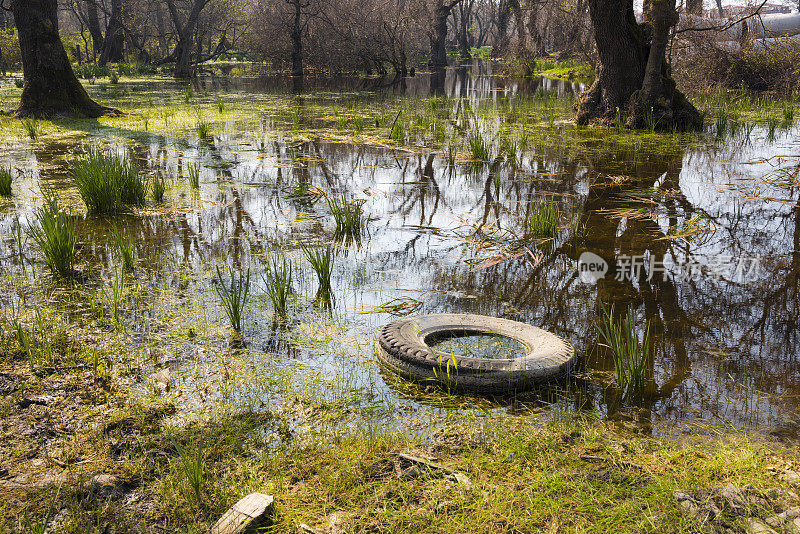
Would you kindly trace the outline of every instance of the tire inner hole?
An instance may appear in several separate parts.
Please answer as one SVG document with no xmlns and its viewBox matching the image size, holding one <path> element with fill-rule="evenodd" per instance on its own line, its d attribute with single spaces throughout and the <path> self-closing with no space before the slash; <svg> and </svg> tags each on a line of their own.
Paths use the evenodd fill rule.
<svg viewBox="0 0 800 534">
<path fill-rule="evenodd" d="M 425 337 L 424 341 L 429 347 L 445 353 L 474 358 L 493 359 L 512 359 L 524 357 L 527 353 L 525 345 L 518 340 L 498 334 L 481 332 L 472 330 L 463 329 L 461 330 L 450 330 L 432 333 Z"/>
</svg>

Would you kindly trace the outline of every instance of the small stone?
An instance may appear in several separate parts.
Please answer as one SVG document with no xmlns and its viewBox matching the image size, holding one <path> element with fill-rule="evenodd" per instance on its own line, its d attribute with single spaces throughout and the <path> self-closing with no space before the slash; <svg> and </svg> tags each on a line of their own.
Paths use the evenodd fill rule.
<svg viewBox="0 0 800 534">
<path fill-rule="evenodd" d="M 210 530 L 210 534 L 241 534 L 255 529 L 264 519 L 270 510 L 274 501 L 273 497 L 260 493 L 252 493 L 241 499 L 228 510 L 221 517 Z"/>
<path fill-rule="evenodd" d="M 748 534 L 777 534 L 777 532 L 759 520 L 754 518 L 748 518 L 747 523 L 747 528 L 746 530 Z"/>
</svg>

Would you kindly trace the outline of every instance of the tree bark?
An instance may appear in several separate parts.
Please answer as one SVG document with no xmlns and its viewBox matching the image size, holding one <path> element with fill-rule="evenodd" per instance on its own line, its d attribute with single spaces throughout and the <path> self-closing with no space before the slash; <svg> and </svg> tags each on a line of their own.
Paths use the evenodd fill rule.
<svg viewBox="0 0 800 534">
<path fill-rule="evenodd" d="M 78 80 L 74 73 L 58 33 L 57 0 L 14 0 L 12 7 L 15 24 L 18 30 L 23 67 L 24 84 L 19 108 L 15 112 L 16 116 L 50 117 L 76 114 L 91 117 L 96 117 L 109 113 L 118 113 L 118 111 L 103 106 L 92 100 Z"/>
<path fill-rule="evenodd" d="M 435 0 L 433 14 L 432 27 L 429 33 L 430 43 L 430 55 L 429 66 L 436 68 L 442 68 L 448 65 L 446 48 L 447 32 L 447 21 L 453 8 L 463 0 Z"/>
<path fill-rule="evenodd" d="M 99 16 L 97 6 L 94 2 L 94 0 L 89 0 L 87 3 L 87 24 L 89 32 L 91 36 L 94 57 L 96 58 L 103 48 L 103 36 L 99 20 Z"/>
<path fill-rule="evenodd" d="M 110 62 L 117 63 L 123 61 L 123 49 L 125 33 L 121 22 L 122 12 L 123 11 L 122 0 L 111 0 L 111 12 L 108 25 L 103 42 L 103 46 L 98 63 L 100 65 L 105 65 Z"/>
<path fill-rule="evenodd" d="M 290 30 L 290 36 L 292 43 L 292 50 L 291 55 L 292 67 L 291 76 L 303 76 L 302 47 L 302 13 L 300 0 L 293 0 L 290 2 L 294 9 L 292 26 Z"/>
<path fill-rule="evenodd" d="M 175 66 L 174 77 L 178 79 L 187 79 L 192 77 L 194 73 L 191 60 L 194 47 L 194 36 L 195 30 L 200 14 L 208 2 L 208 0 L 195 0 L 192 4 L 192 8 L 185 24 L 181 24 L 179 16 L 173 0 L 167 0 L 167 6 L 178 36 L 178 42 L 173 53 L 175 60 Z"/>
<path fill-rule="evenodd" d="M 639 128 L 645 125 L 659 129 L 698 129 L 702 124 L 700 114 L 676 87 L 665 61 L 665 52 L 671 27 L 676 23 L 675 0 L 651 0 L 647 2 L 642 24 L 637 24 L 634 14 L 632 0 L 590 0 L 589 8 L 599 59 L 595 81 L 589 89 L 581 94 L 577 107 L 576 122 L 582 125 L 592 123 L 611 124 L 621 119 L 629 128 Z"/>
</svg>

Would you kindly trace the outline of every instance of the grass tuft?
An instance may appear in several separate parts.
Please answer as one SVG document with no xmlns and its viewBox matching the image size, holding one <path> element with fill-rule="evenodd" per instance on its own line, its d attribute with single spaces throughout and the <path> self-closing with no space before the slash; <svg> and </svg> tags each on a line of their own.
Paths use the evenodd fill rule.
<svg viewBox="0 0 800 534">
<path fill-rule="evenodd" d="M 652 365 L 652 350 L 649 323 L 645 325 L 643 334 L 640 338 L 636 325 L 635 313 L 632 307 L 628 308 L 626 315 L 620 318 L 615 317 L 613 305 L 610 310 L 603 307 L 603 316 L 596 326 L 598 332 L 606 345 L 610 350 L 613 358 L 615 371 L 614 376 L 617 386 L 627 394 L 642 394 L 648 382 L 648 372 Z"/>
<path fill-rule="evenodd" d="M 326 197 L 329 213 L 334 217 L 337 235 L 354 235 L 359 233 L 364 224 L 363 209 L 363 201 L 356 199 L 348 199 L 343 192 L 342 194 L 338 196 L 331 194 Z"/>
<path fill-rule="evenodd" d="M 159 203 L 163 203 L 166 190 L 166 180 L 164 176 L 161 172 L 158 172 L 153 178 L 151 190 L 152 197 L 154 202 Z"/>
<path fill-rule="evenodd" d="M 218 267 L 216 268 L 217 276 L 215 282 L 215 289 L 232 327 L 237 333 L 241 333 L 243 311 L 249 294 L 250 286 L 250 269 L 243 273 L 236 274 L 232 268 L 229 273 L 229 283 L 225 282 Z"/>
<path fill-rule="evenodd" d="M 272 257 L 265 272 L 262 277 L 266 287 L 266 294 L 273 307 L 276 316 L 285 319 L 287 315 L 289 299 L 293 290 L 292 277 L 292 263 L 282 254 Z"/>
<path fill-rule="evenodd" d="M 37 210 L 37 223 L 31 227 L 30 234 L 43 254 L 47 265 L 56 273 L 62 276 L 68 276 L 72 274 L 73 270 L 78 231 L 76 221 L 60 208 L 54 195 L 50 192 L 43 191 L 45 203 L 44 207 Z"/>
<path fill-rule="evenodd" d="M 12 186 L 13 173 L 11 167 L 0 167 L 0 196 L 10 197 L 12 195 L 12 191 L 11 184 Z"/>
<path fill-rule="evenodd" d="M 547 201 L 541 200 L 532 204 L 530 212 L 527 219 L 527 225 L 530 232 L 534 237 L 547 238 L 553 237 L 557 233 L 560 216 L 560 211 L 557 204 L 553 201 Z"/>
<path fill-rule="evenodd" d="M 484 139 L 479 132 L 475 131 L 469 137 L 468 141 L 471 155 L 473 160 L 480 161 L 490 161 L 490 148 L 488 144 Z"/>
<path fill-rule="evenodd" d="M 330 294 L 331 290 L 331 277 L 333 269 L 333 264 L 335 258 L 332 247 L 329 244 L 324 250 L 318 249 L 302 248 L 317 277 L 319 285 L 318 293 L 325 294 Z"/>
<path fill-rule="evenodd" d="M 199 189 L 200 185 L 199 175 L 200 165 L 196 163 L 187 166 L 187 177 L 189 185 L 194 189 Z"/>
<path fill-rule="evenodd" d="M 36 118 L 30 117 L 26 117 L 22 119 L 22 125 L 23 129 L 31 140 L 36 140 L 39 136 L 40 130 L 38 122 Z"/>
<path fill-rule="evenodd" d="M 109 214 L 118 212 L 125 206 L 140 206 L 144 204 L 146 196 L 146 182 L 139 172 L 138 166 L 129 160 L 112 153 L 107 154 L 91 148 L 85 157 L 72 163 L 72 179 L 78 188 L 80 194 L 90 213 L 103 214 Z"/>
<path fill-rule="evenodd" d="M 136 251 L 134 239 L 130 233 L 113 227 L 111 234 L 113 242 L 115 253 L 121 262 L 124 270 L 130 272 L 135 271 L 136 257 Z"/>
</svg>

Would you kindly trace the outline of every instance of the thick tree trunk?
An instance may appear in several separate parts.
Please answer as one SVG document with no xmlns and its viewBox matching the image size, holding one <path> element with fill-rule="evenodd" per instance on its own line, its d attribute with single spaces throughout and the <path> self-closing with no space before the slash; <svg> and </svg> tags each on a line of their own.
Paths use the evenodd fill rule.
<svg viewBox="0 0 800 534">
<path fill-rule="evenodd" d="M 178 35 L 178 41 L 173 55 L 175 58 L 175 66 L 174 77 L 178 79 L 187 79 L 192 77 L 194 73 L 192 66 L 192 55 L 194 48 L 194 37 L 195 29 L 201 12 L 209 0 L 194 0 L 186 23 L 182 25 L 176 8 L 173 0 L 167 0 L 167 6 L 174 25 Z"/>
<path fill-rule="evenodd" d="M 469 24 L 473 2 L 472 1 L 467 5 L 462 3 L 459 7 L 458 14 L 458 32 L 460 55 L 460 59 L 465 60 L 471 60 L 472 58 L 470 51 L 469 32 Z"/>
<path fill-rule="evenodd" d="M 12 7 L 15 23 L 18 30 L 23 67 L 24 83 L 20 105 L 15 114 L 19 116 L 45 117 L 77 114 L 89 117 L 96 117 L 117 111 L 100 105 L 91 99 L 74 74 L 58 33 L 57 0 L 14 0 Z"/>
<path fill-rule="evenodd" d="M 701 126 L 701 116 L 694 107 L 676 87 L 664 59 L 670 29 L 677 21 L 674 0 L 652 0 L 646 3 L 647 10 L 641 24 L 637 24 L 634 16 L 632 0 L 590 0 L 589 7 L 599 58 L 595 82 L 581 95 L 577 107 L 576 122 L 583 125 L 594 122 L 609 124 L 619 120 L 625 121 L 628 127 L 637 128 L 646 125 L 660 129 L 678 128 L 683 129 L 695 129 Z"/>
<path fill-rule="evenodd" d="M 430 36 L 430 56 L 429 65 L 434 68 L 442 68 L 448 65 L 446 49 L 447 27 L 447 20 L 449 16 L 449 9 L 445 9 L 445 5 L 439 2 L 435 8 L 433 21 Z"/>
<path fill-rule="evenodd" d="M 302 49 L 302 14 L 300 0 L 293 0 L 292 4 L 294 8 L 293 23 L 290 33 L 290 37 L 292 42 L 292 50 L 291 55 L 292 67 L 291 76 L 303 76 Z"/>
<path fill-rule="evenodd" d="M 89 32 L 91 36 L 93 49 L 93 54 L 95 58 L 101 51 L 103 47 L 103 35 L 100 25 L 97 5 L 96 5 L 93 0 L 87 2 L 87 23 Z"/>
<path fill-rule="evenodd" d="M 103 47 L 97 64 L 104 65 L 110 62 L 116 63 L 123 61 L 124 31 L 121 21 L 123 7 L 122 0 L 111 0 L 111 12 L 108 25 L 103 42 Z"/>
</svg>

